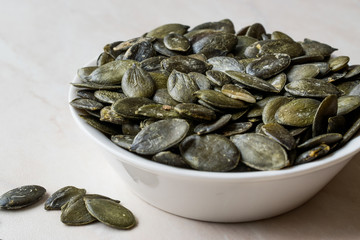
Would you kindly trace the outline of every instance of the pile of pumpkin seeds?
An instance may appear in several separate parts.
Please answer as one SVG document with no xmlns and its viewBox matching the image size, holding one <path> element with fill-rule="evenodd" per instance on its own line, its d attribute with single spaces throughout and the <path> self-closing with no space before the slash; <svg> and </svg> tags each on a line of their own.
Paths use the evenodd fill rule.
<svg viewBox="0 0 360 240">
<path fill-rule="evenodd" d="M 44 205 L 45 210 L 61 210 L 61 220 L 65 225 L 78 226 L 83 225 L 99 221 L 111 227 L 122 229 L 130 229 L 136 225 L 136 220 L 132 212 L 120 204 L 120 201 L 96 194 L 86 194 L 86 190 L 77 188 L 73 186 L 66 186 L 53 193 L 46 201 Z M 37 185 L 28 185 L 16 188 L 9 191 L 0 196 L 0 209 L 10 210 L 23 208 L 35 204 L 43 197 L 46 192 L 45 188 Z"/>
<path fill-rule="evenodd" d="M 306 38 L 302 41 L 295 41 L 287 34 L 279 31 L 267 32 L 262 24 L 256 23 L 245 27 L 236 32 L 233 24 L 228 18 L 217 22 L 208 22 L 192 27 L 180 24 L 165 24 L 133 39 L 106 44 L 95 65 L 81 68 L 77 71 L 80 82 L 72 83 L 78 89 L 76 98 L 70 103 L 87 123 L 105 134 L 113 143 L 146 159 L 177 167 L 208 171 L 235 171 L 276 170 L 313 161 L 343 146 L 360 129 L 360 65 L 349 65 L 349 56 L 331 56 L 336 49 L 324 43 Z"/>
</svg>

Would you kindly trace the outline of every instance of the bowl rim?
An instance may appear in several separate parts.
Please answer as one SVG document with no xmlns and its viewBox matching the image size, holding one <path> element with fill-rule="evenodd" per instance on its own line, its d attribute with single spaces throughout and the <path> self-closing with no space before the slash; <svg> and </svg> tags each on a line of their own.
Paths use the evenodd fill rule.
<svg viewBox="0 0 360 240">
<path fill-rule="evenodd" d="M 69 104 L 70 112 L 78 126 L 95 142 L 120 159 L 125 163 L 152 173 L 155 173 L 161 175 L 167 175 L 176 178 L 197 178 L 216 181 L 263 181 L 276 180 L 285 178 L 298 176 L 321 170 L 351 159 L 354 155 L 360 151 L 359 142 L 360 144 L 360 135 L 358 134 L 354 137 L 340 149 L 329 154 L 317 160 L 304 164 L 302 164 L 278 170 L 264 171 L 240 172 L 216 172 L 200 171 L 192 169 L 179 168 L 155 162 L 144 158 L 136 154 L 123 149 L 115 144 L 102 133 L 89 125 L 77 114 L 80 112 Z M 68 95 L 69 102 L 76 98 L 76 92 L 77 88 L 70 84 Z M 96 58 L 87 63 L 84 67 L 96 65 Z M 76 73 L 72 83 L 77 83 L 81 81 Z"/>
</svg>

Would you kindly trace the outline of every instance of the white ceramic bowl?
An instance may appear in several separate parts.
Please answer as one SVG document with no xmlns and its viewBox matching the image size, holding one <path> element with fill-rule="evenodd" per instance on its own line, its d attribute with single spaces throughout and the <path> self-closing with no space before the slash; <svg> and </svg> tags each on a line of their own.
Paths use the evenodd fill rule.
<svg viewBox="0 0 360 240">
<path fill-rule="evenodd" d="M 344 167 L 359 150 L 360 135 L 353 139 L 339 150 L 321 159 L 308 163 L 276 171 L 262 171 L 238 173 L 234 172 L 228 173 L 206 172 L 177 168 L 161 164 L 142 158 L 115 145 L 104 135 L 87 124 L 84 120 L 79 117 L 77 112 L 74 108 L 70 107 L 71 114 L 80 128 L 104 150 L 106 154 L 105 158 L 112 164 L 121 177 L 136 194 L 145 201 L 158 208 L 173 214 L 193 219 L 216 222 L 238 222 L 258 220 L 275 216 L 291 210 L 303 204 L 319 191 Z M 76 97 L 76 89 L 71 85 L 69 93 L 69 101 Z M 87 66 L 95 65 L 95 61 L 91 61 Z M 74 82 L 80 82 L 79 78 L 75 77 Z"/>
</svg>

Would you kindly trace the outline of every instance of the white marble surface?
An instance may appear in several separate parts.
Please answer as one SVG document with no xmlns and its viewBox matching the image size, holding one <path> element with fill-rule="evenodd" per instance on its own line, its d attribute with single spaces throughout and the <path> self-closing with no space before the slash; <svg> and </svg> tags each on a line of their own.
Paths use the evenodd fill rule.
<svg viewBox="0 0 360 240">
<path fill-rule="evenodd" d="M 193 26 L 203 22 L 231 18 L 237 29 L 255 22 L 262 22 L 269 32 L 276 30 L 284 31 L 298 41 L 306 37 L 325 42 L 340 49 L 336 54 L 351 56 L 350 64 L 360 63 L 360 2 L 355 0 L 329 1 L 280 1 L 238 1 L 234 0 L 214 1 L 205 0 L 179 1 L 90 1 L 0 0 L 0 105 L 2 112 L 0 120 L 0 193 L 22 185 L 37 184 L 44 186 L 50 194 L 67 184 L 85 188 L 91 193 L 97 193 L 120 199 L 124 205 L 132 210 L 138 219 L 138 226 L 129 231 L 116 230 L 98 223 L 81 227 L 68 227 L 60 222 L 60 213 L 56 211 L 48 212 L 43 209 L 43 201 L 36 205 L 20 211 L 0 211 L 0 240 L 35 239 L 89 239 L 242 239 L 360 239 L 360 155 L 356 156 L 321 192 L 304 205 L 282 216 L 255 222 L 232 224 L 222 224 L 202 222 L 177 217 L 152 207 L 134 195 L 119 178 L 117 174 L 104 159 L 102 153 L 75 124 L 70 115 L 67 96 L 69 85 L 77 69 L 99 54 L 105 43 L 132 38 L 164 23 L 177 22 Z"/>
</svg>

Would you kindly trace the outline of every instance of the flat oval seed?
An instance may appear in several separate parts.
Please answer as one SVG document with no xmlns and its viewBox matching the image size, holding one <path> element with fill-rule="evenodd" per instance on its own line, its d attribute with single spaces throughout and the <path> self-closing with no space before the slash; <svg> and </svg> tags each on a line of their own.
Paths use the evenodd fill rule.
<svg viewBox="0 0 360 240">
<path fill-rule="evenodd" d="M 95 98 L 101 102 L 108 103 L 112 104 L 113 103 L 117 101 L 118 99 L 122 99 L 126 97 L 126 95 L 122 93 L 113 91 L 105 90 L 98 90 L 94 92 L 94 94 Z"/>
<path fill-rule="evenodd" d="M 318 100 L 307 98 L 299 98 L 295 99 L 288 103 L 283 105 L 276 111 L 275 116 L 276 121 L 280 124 L 298 127 L 303 127 L 307 126 L 312 125 L 317 109 L 320 104 Z"/>
<path fill-rule="evenodd" d="M 285 73 L 281 73 L 267 80 L 268 84 L 269 83 L 276 88 L 278 92 L 281 92 L 285 85 L 287 80 L 287 77 Z"/>
<path fill-rule="evenodd" d="M 216 115 L 214 111 L 210 109 L 198 104 L 188 103 L 183 103 L 175 106 L 174 110 L 178 112 L 181 116 L 184 116 L 192 119 L 196 119 L 210 121 L 215 119 L 216 117 Z"/>
<path fill-rule="evenodd" d="M 51 195 L 46 201 L 44 206 L 45 210 L 60 210 L 63 205 L 69 201 L 72 197 L 77 196 L 81 196 L 85 194 L 87 190 L 83 189 L 80 189 L 73 186 L 67 186 L 58 190 Z"/>
<path fill-rule="evenodd" d="M 225 115 L 224 115 L 214 122 L 210 123 L 202 123 L 198 125 L 194 128 L 194 132 L 198 134 L 199 135 L 209 133 L 221 128 L 222 127 L 226 125 L 231 119 L 232 115 L 231 114 L 227 114 Z"/>
<path fill-rule="evenodd" d="M 160 152 L 154 155 L 152 158 L 153 161 L 168 165 L 183 168 L 188 168 L 188 166 L 185 162 L 181 155 L 176 154 L 169 151 L 163 151 L 165 152 Z"/>
<path fill-rule="evenodd" d="M 294 99 L 290 97 L 281 96 L 277 97 L 276 97 L 269 100 L 264 107 L 262 113 L 262 119 L 265 124 L 272 123 L 276 123 L 275 114 L 278 109 L 283 105 L 293 100 Z"/>
<path fill-rule="evenodd" d="M 107 106 L 103 108 L 102 108 L 100 112 L 100 121 L 110 122 L 111 123 L 120 125 L 128 121 L 122 116 L 116 112 L 110 107 L 112 106 Z"/>
<path fill-rule="evenodd" d="M 312 138 L 297 146 L 299 148 L 310 148 L 315 147 L 321 144 L 325 144 L 330 145 L 339 141 L 342 140 L 342 135 L 338 133 L 326 133 L 328 134 L 323 134 Z"/>
<path fill-rule="evenodd" d="M 94 111 L 95 110 L 99 110 L 103 108 L 104 106 L 104 105 L 97 101 L 91 99 L 77 98 L 70 102 L 70 105 L 74 107 L 74 108 L 83 109 Z"/>
<path fill-rule="evenodd" d="M 256 89 L 262 91 L 269 92 L 273 92 L 277 93 L 278 91 L 276 88 L 269 83 L 257 77 L 244 73 L 233 71 L 225 71 L 226 74 L 236 81 L 240 82 L 242 84 L 247 86 L 247 87 Z"/>
<path fill-rule="evenodd" d="M 195 72 L 191 72 L 187 74 L 197 85 L 200 90 L 212 89 L 210 88 L 212 88 L 210 80 L 203 74 Z"/>
<path fill-rule="evenodd" d="M 336 96 L 334 95 L 330 95 L 325 98 L 321 103 L 318 108 L 315 115 L 314 120 L 312 127 L 312 136 L 314 137 L 318 135 L 326 133 L 327 130 L 328 120 L 331 117 L 336 116 L 338 108 L 338 100 Z"/>
<path fill-rule="evenodd" d="M 170 23 L 172 24 L 168 24 L 162 25 L 150 31 L 145 35 L 148 37 L 159 38 L 163 38 L 168 34 L 172 32 L 180 34 L 182 34 L 186 33 L 186 32 L 189 27 L 189 26 L 176 23 Z"/>
<path fill-rule="evenodd" d="M 117 145 L 125 149 L 129 150 L 132 144 L 135 137 L 136 136 L 130 135 L 112 135 L 111 137 L 111 141 L 115 143 Z"/>
<path fill-rule="evenodd" d="M 282 145 L 283 146 L 288 150 L 292 150 L 296 147 L 296 143 L 294 138 L 287 129 L 286 129 L 281 125 L 277 123 L 269 123 L 261 126 L 261 131 L 266 135 Z"/>
<path fill-rule="evenodd" d="M 106 134 L 112 135 L 119 134 L 120 130 L 121 129 L 116 128 L 113 126 L 108 124 L 108 123 L 100 121 L 97 117 L 84 115 L 80 115 L 80 117 L 86 121 L 87 123 L 88 124 L 98 130 Z"/>
<path fill-rule="evenodd" d="M 209 60 L 206 61 L 213 66 L 212 69 L 213 70 L 224 72 L 230 70 L 242 72 L 244 72 L 246 67 L 241 64 L 235 59 L 230 57 L 221 56 L 218 56 L 207 59 Z"/>
<path fill-rule="evenodd" d="M 318 66 L 311 64 L 303 64 L 301 65 L 295 65 L 291 67 L 287 73 L 287 78 L 289 82 L 293 82 L 293 81 L 302 79 L 313 78 L 317 76 L 319 74 L 320 70 Z"/>
<path fill-rule="evenodd" d="M 329 146 L 325 144 L 321 144 L 321 145 L 307 151 L 301 154 L 295 159 L 294 164 L 297 164 L 295 165 L 306 163 L 315 160 L 315 159 L 325 155 L 330 151 L 330 147 Z"/>
<path fill-rule="evenodd" d="M 220 71 L 214 70 L 209 70 L 205 72 L 207 77 L 214 86 L 222 87 L 222 86 L 231 82 L 231 78 L 227 75 L 224 73 Z"/>
<path fill-rule="evenodd" d="M 185 120 L 181 119 L 168 119 L 155 122 L 143 128 L 136 136 L 130 149 L 138 154 L 147 155 L 155 154 L 159 152 L 167 149 L 175 145 L 181 141 L 186 135 L 189 129 L 189 124 Z"/>
<path fill-rule="evenodd" d="M 10 210 L 23 208 L 33 204 L 37 202 L 42 198 L 46 191 L 46 189 L 40 186 L 36 185 L 28 185 L 20 187 L 11 190 L 7 192 L 0 196 L 0 209 L 3 209 Z"/>
<path fill-rule="evenodd" d="M 246 73 L 250 74 L 263 79 L 269 78 L 281 72 L 288 67 L 291 61 L 291 60 L 290 56 L 286 54 L 277 53 L 273 54 L 266 55 L 255 61 L 254 61 L 247 65 L 246 69 Z"/>
<path fill-rule="evenodd" d="M 117 203 L 112 200 L 105 199 L 99 198 L 85 198 L 85 204 L 86 208 L 91 215 L 98 220 L 103 223 L 109 226 L 120 229 L 129 229 L 135 226 L 136 222 L 135 218 L 132 212 L 118 203 Z"/>
<path fill-rule="evenodd" d="M 139 65 L 139 62 L 132 60 L 116 60 L 118 61 L 113 61 L 105 64 L 99 67 L 92 72 L 89 76 L 85 78 L 88 82 L 105 85 L 110 85 L 121 84 L 121 81 L 124 74 L 133 64 L 138 65 Z"/>
<path fill-rule="evenodd" d="M 300 43 L 305 53 L 305 55 L 309 55 L 311 56 L 316 55 L 320 55 L 324 57 L 329 57 L 336 49 L 326 44 L 316 41 L 305 38 L 303 42 Z"/>
<path fill-rule="evenodd" d="M 329 66 L 331 70 L 331 71 L 335 72 L 340 70 L 347 66 L 348 61 L 349 63 L 350 58 L 346 56 L 339 56 L 334 58 L 333 58 L 329 60 Z"/>
<path fill-rule="evenodd" d="M 85 202 L 82 195 L 72 197 L 65 206 L 61 208 L 61 214 L 60 218 L 63 223 L 67 225 L 74 226 L 78 226 L 88 224 L 96 221 L 97 219 L 92 216 L 88 211 L 85 206 Z"/>
<path fill-rule="evenodd" d="M 238 109 L 245 108 L 248 106 L 244 102 L 236 99 L 233 99 L 224 95 L 223 93 L 215 91 L 216 90 L 199 90 L 194 93 L 195 96 L 205 102 L 211 105 L 216 107 L 230 109 L 228 108 Z"/>
<path fill-rule="evenodd" d="M 156 89 L 156 87 L 155 83 L 149 73 L 139 67 L 135 65 L 131 67 L 124 73 L 121 84 L 124 94 L 129 97 L 152 97 Z"/>
<path fill-rule="evenodd" d="M 202 171 L 207 171 L 222 172 L 229 171 L 236 167 L 239 163 L 240 155 L 238 150 L 232 142 L 225 137 L 220 135 L 214 134 L 209 134 L 204 136 L 192 135 L 187 137 L 180 145 L 180 152 L 186 163 L 194 169 Z"/>
<path fill-rule="evenodd" d="M 247 133 L 243 134 L 235 135 L 229 138 L 236 146 L 239 150 L 242 158 L 242 162 L 251 167 L 260 170 L 276 170 L 281 169 L 288 166 L 290 163 L 287 157 L 286 151 L 282 148 L 280 144 L 269 138 L 261 134 L 253 133 Z"/>
<path fill-rule="evenodd" d="M 123 117 L 133 119 L 138 119 L 139 117 L 140 116 L 136 114 L 136 111 L 142 106 L 147 104 L 151 104 L 154 102 L 153 101 L 147 98 L 141 97 L 127 97 L 129 98 L 120 99 L 115 102 L 112 106 L 112 109 Z"/>
<path fill-rule="evenodd" d="M 198 90 L 199 90 L 198 86 L 196 84 L 187 74 L 180 72 L 176 70 L 173 70 L 168 79 L 167 85 L 167 89 L 170 96 L 175 100 L 179 102 L 188 103 L 194 102 L 196 98 L 193 93 Z"/>
<path fill-rule="evenodd" d="M 231 98 L 240 100 L 251 103 L 255 103 L 256 101 L 255 97 L 249 92 L 248 91 L 233 84 L 226 84 L 222 86 L 221 92 L 225 95 Z"/>
<path fill-rule="evenodd" d="M 337 111 L 337 115 L 344 115 L 356 109 L 360 106 L 360 96 L 355 96 L 355 95 L 353 96 L 342 96 L 338 98 L 338 104 Z"/>
<path fill-rule="evenodd" d="M 174 106 L 178 104 L 179 102 L 173 99 L 168 92 L 166 88 L 160 88 L 162 89 L 157 89 L 153 97 L 153 101 L 159 104 Z"/>
<path fill-rule="evenodd" d="M 237 123 L 228 124 L 221 129 L 223 131 L 221 131 L 224 136 L 230 136 L 243 133 L 248 131 L 253 125 L 253 123 L 249 122 L 235 122 Z"/>
<path fill-rule="evenodd" d="M 175 33 L 170 33 L 164 37 L 164 43 L 167 48 L 171 50 L 184 52 L 188 50 L 190 48 L 190 44 L 189 40 L 185 37 L 179 34 Z"/>
<path fill-rule="evenodd" d="M 159 104 L 148 104 L 142 106 L 135 112 L 136 114 L 152 118 L 160 119 L 171 118 L 179 118 L 180 116 L 174 109 L 172 106 Z"/>
<path fill-rule="evenodd" d="M 300 79 L 302 80 L 297 80 L 285 85 L 285 90 L 290 93 L 297 96 L 308 97 L 325 97 L 331 95 L 340 95 L 340 91 L 333 84 L 317 79 Z"/>
<path fill-rule="evenodd" d="M 186 56 L 176 55 L 178 56 L 173 56 L 168 58 L 161 61 L 161 64 L 162 68 L 169 72 L 171 72 L 174 70 L 176 70 L 183 73 L 196 72 L 203 73 L 210 69 L 211 69 L 211 65 L 210 65 L 203 61 L 193 58 Z"/>
</svg>

